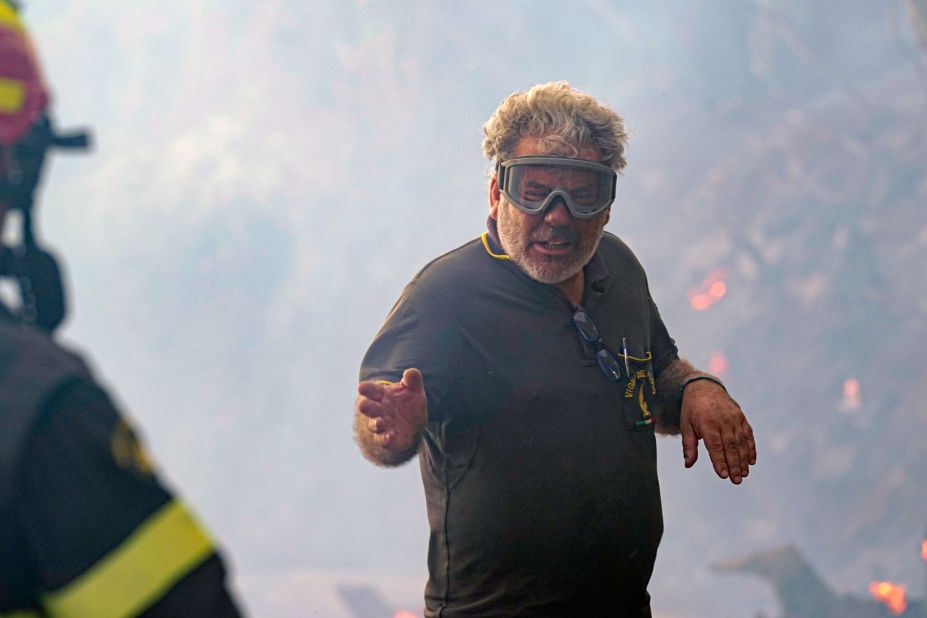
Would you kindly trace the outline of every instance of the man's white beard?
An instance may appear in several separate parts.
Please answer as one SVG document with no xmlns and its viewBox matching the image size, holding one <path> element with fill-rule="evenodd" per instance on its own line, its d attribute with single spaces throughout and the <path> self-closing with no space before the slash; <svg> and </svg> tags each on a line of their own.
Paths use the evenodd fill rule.
<svg viewBox="0 0 927 618">
<path fill-rule="evenodd" d="M 600 224 L 594 234 L 584 234 L 575 228 L 556 228 L 543 224 L 529 232 L 520 227 L 512 216 L 515 207 L 502 198 L 498 211 L 497 230 L 502 247 L 519 268 L 533 279 L 542 283 L 554 285 L 567 280 L 582 270 L 596 252 L 606 221 L 606 217 L 601 217 Z M 534 241 L 568 240 L 574 243 L 572 251 L 566 255 L 560 256 L 529 255 L 529 249 Z"/>
</svg>

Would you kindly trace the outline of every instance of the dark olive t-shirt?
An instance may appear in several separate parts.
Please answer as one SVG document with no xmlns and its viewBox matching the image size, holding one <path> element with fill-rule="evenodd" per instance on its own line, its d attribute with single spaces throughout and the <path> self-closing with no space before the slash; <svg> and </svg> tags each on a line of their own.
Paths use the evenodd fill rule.
<svg viewBox="0 0 927 618">
<path fill-rule="evenodd" d="M 404 369 L 416 366 L 424 375 L 429 417 L 419 457 L 430 523 L 426 616 L 650 615 L 636 610 L 648 607 L 647 587 L 663 528 L 651 410 L 657 374 L 678 355 L 651 298 L 643 270 L 624 242 L 606 232 L 596 255 L 585 268 L 586 287 L 582 303 L 600 331 L 607 348 L 618 357 L 625 372 L 622 340 L 627 349 L 629 373 L 619 383 L 608 381 L 597 366 L 594 348 L 580 338 L 571 321 L 574 307 L 556 286 L 542 284 L 525 275 L 501 250 L 492 231 L 431 262 L 406 287 L 364 358 L 360 379 L 399 380 Z"/>
</svg>

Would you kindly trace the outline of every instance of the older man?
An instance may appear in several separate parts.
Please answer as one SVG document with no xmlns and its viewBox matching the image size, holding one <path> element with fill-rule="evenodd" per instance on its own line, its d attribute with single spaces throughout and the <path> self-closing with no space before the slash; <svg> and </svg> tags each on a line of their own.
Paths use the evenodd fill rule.
<svg viewBox="0 0 927 618">
<path fill-rule="evenodd" d="M 557 81 L 508 96 L 485 126 L 484 152 L 496 165 L 489 184 L 489 229 L 476 239 L 430 262 L 405 289 L 364 358 L 355 415 L 356 438 L 364 455 L 378 465 L 397 466 L 418 453 L 431 528 L 426 616 L 651 616 L 647 588 L 663 527 L 656 464 L 655 432 L 681 433 L 686 467 L 696 463 L 699 439 L 704 441 L 717 474 L 739 485 L 757 458 L 748 420 L 718 379 L 681 360 L 652 299 L 643 269 L 622 240 L 602 230 L 608 221 L 627 136 L 620 116 L 588 95 Z"/>
</svg>

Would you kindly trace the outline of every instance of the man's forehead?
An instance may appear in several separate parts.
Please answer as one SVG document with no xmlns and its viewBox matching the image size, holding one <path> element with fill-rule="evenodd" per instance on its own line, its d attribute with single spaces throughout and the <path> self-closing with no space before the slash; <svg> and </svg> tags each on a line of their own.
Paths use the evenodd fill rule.
<svg viewBox="0 0 927 618">
<path fill-rule="evenodd" d="M 528 136 L 524 136 L 519 139 L 514 152 L 515 157 L 531 155 L 548 155 L 579 159 L 600 163 L 601 159 L 597 150 L 591 147 L 556 143 L 551 143 L 543 138 Z"/>
</svg>

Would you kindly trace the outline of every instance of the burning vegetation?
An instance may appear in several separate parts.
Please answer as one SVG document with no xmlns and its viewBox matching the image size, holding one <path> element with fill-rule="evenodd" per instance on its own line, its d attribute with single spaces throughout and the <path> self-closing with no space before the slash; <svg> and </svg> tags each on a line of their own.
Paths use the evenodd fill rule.
<svg viewBox="0 0 927 618">
<path fill-rule="evenodd" d="M 904 586 L 890 582 L 882 581 L 874 581 L 870 583 L 869 589 L 872 596 L 875 600 L 885 604 L 889 611 L 894 615 L 904 615 L 907 609 L 906 590 Z"/>
<path fill-rule="evenodd" d="M 713 565 L 713 570 L 720 573 L 746 573 L 756 575 L 771 582 L 783 612 L 782 618 L 885 618 L 889 616 L 902 616 L 906 618 L 927 618 L 927 599 L 909 599 L 905 585 L 887 581 L 872 581 L 869 586 L 870 598 L 851 594 L 847 595 L 837 594 L 829 584 L 821 577 L 796 548 L 790 546 L 754 554 L 743 558 Z M 921 543 L 921 556 L 925 562 L 925 572 L 927 572 L 927 538 Z"/>
<path fill-rule="evenodd" d="M 696 311 L 704 311 L 710 308 L 722 299 L 727 293 L 726 272 L 720 269 L 709 274 L 698 288 L 689 290 L 687 296 L 691 308 Z"/>
<path fill-rule="evenodd" d="M 927 226 L 922 213 L 927 195 L 927 121 L 924 90 L 888 76 L 884 82 L 786 111 L 772 131 L 748 141 L 716 162 L 684 197 L 685 224 L 673 229 L 666 241 L 681 249 L 662 265 L 675 288 L 690 290 L 669 318 L 684 327 L 709 358 L 713 373 L 726 366 L 736 391 L 742 393 L 749 413 L 763 422 L 761 465 L 771 472 L 753 495 L 759 515 L 731 524 L 736 542 L 772 544 L 786 538 L 842 549 L 844 559 L 829 566 L 828 577 L 853 593 L 838 595 L 792 550 L 793 565 L 787 551 L 725 566 L 732 572 L 753 572 L 774 582 L 786 617 L 818 616 L 926 616 L 925 601 L 915 553 L 902 565 L 894 548 L 908 546 L 927 561 L 927 542 L 911 542 L 910 531 L 923 520 L 922 479 L 927 473 L 923 401 L 927 393 L 927 371 L 921 361 L 927 329 L 923 309 L 927 304 Z M 697 541 L 719 544 L 718 530 L 706 530 Z M 893 565 L 891 574 L 872 572 L 874 565 Z M 732 542 L 724 549 L 731 555 L 740 550 Z"/>
</svg>

